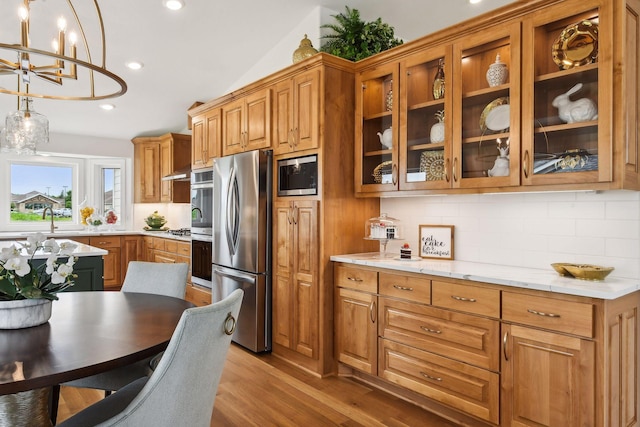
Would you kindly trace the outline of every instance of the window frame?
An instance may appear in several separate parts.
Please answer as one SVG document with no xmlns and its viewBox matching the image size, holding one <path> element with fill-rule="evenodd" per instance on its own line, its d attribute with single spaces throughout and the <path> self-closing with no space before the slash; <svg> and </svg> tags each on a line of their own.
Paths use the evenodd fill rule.
<svg viewBox="0 0 640 427">
<path fill-rule="evenodd" d="M 50 222 L 26 223 L 16 223 L 10 221 L 11 189 L 11 164 L 18 164 L 40 166 L 72 167 L 72 222 L 56 222 L 56 232 L 61 234 L 66 231 L 74 231 L 83 230 L 84 226 L 80 223 L 79 208 L 81 204 L 93 206 L 100 206 L 102 178 L 101 174 L 103 168 L 119 168 L 121 172 L 121 194 L 123 210 L 130 206 L 129 186 L 129 169 L 126 158 L 90 157 L 76 157 L 68 155 L 39 153 L 35 156 L 26 156 L 3 152 L 0 156 L 0 193 L 7 196 L 0 196 L 0 231 L 29 233 L 36 232 L 50 232 Z M 129 216 L 129 212 L 119 212 L 119 221 L 115 229 L 122 230 L 126 229 Z"/>
</svg>

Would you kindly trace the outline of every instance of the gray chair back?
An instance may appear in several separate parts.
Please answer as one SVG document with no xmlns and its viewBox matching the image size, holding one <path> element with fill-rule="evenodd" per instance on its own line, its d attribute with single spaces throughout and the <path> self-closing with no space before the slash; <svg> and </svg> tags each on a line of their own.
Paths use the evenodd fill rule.
<svg viewBox="0 0 640 427">
<path fill-rule="evenodd" d="M 120 291 L 127 292 L 148 293 L 169 296 L 184 299 L 188 272 L 188 264 L 184 263 L 161 263 L 137 261 L 131 261 L 128 266 L 123 285 Z"/>
<path fill-rule="evenodd" d="M 238 289 L 223 300 L 207 306 L 186 309 L 179 322 L 167 348 L 156 369 L 148 380 L 142 379 L 135 382 L 140 384 L 134 397 L 127 399 L 127 393 L 137 385 L 134 383 L 93 405 L 64 422 L 60 426 L 103 426 L 138 427 L 209 426 L 218 387 L 243 297 L 243 291 Z"/>
</svg>

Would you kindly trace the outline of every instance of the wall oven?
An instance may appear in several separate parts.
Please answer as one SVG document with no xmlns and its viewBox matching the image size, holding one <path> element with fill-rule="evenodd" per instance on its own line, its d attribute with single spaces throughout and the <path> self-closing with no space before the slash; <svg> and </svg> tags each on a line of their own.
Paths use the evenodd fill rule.
<svg viewBox="0 0 640 427">
<path fill-rule="evenodd" d="M 191 176 L 191 255 L 192 283 L 198 285 L 212 288 L 212 233 L 213 211 L 213 168 L 192 171 Z"/>
</svg>

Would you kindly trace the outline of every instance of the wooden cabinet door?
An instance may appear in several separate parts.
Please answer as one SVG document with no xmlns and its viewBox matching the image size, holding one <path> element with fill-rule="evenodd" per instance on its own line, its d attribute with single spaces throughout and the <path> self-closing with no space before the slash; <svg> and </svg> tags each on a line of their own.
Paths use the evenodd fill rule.
<svg viewBox="0 0 640 427">
<path fill-rule="evenodd" d="M 244 120 L 245 112 L 245 103 L 244 99 L 238 99 L 240 100 L 233 101 L 222 107 L 223 123 L 223 156 L 225 156 L 241 152 L 243 151 L 245 134 Z"/>
<path fill-rule="evenodd" d="M 221 156 L 222 142 L 222 114 L 220 108 L 207 112 L 205 119 L 205 137 L 203 143 L 203 162 L 205 167 L 213 166 L 213 159 Z"/>
<path fill-rule="evenodd" d="M 160 143 L 155 141 L 145 142 L 137 142 L 134 138 L 134 201 L 137 203 L 156 203 L 160 201 Z"/>
<path fill-rule="evenodd" d="M 274 86 L 273 93 L 272 122 L 272 143 L 274 155 L 284 154 L 290 152 L 293 148 L 293 90 L 291 80 L 286 80 L 278 83 Z"/>
<path fill-rule="evenodd" d="M 293 312 L 294 328 L 294 350 L 310 358 L 317 358 L 319 323 L 319 287 L 317 273 L 317 265 L 318 261 L 317 250 L 319 241 L 318 236 L 318 201 L 313 201 L 293 202 L 292 220 L 293 224 L 293 288 L 294 308 Z"/>
<path fill-rule="evenodd" d="M 320 104 L 319 100 L 320 78 L 320 71 L 316 69 L 305 72 L 298 75 L 293 78 L 293 126 L 292 132 L 293 142 L 293 149 L 296 151 L 318 148 L 319 132 L 319 114 Z"/>
<path fill-rule="evenodd" d="M 336 352 L 338 361 L 359 370 L 375 375 L 377 374 L 377 295 L 339 287 L 336 310 Z"/>
<path fill-rule="evenodd" d="M 595 345 L 592 341 L 526 327 L 503 324 L 502 411 L 502 426 L 595 426 Z"/>
<path fill-rule="evenodd" d="M 287 348 L 291 348 L 293 305 L 291 283 L 292 255 L 291 253 L 293 233 L 290 202 L 275 201 L 274 205 L 273 240 L 274 269 L 272 291 L 272 332 L 273 342 Z"/>
<path fill-rule="evenodd" d="M 398 190 L 398 170 L 399 165 L 398 132 L 399 119 L 398 96 L 399 85 L 398 81 L 399 67 L 398 63 L 388 63 L 375 68 L 356 74 L 355 131 L 355 168 L 356 172 L 355 191 L 362 194 L 370 194 Z M 391 137 L 391 144 L 386 146 L 381 143 L 381 135 L 386 131 Z"/>
<path fill-rule="evenodd" d="M 123 283 L 126 276 L 126 272 L 130 261 L 136 261 L 142 259 L 142 238 L 139 236 L 123 236 L 121 239 L 121 277 L 122 275 L 121 283 Z"/>
<path fill-rule="evenodd" d="M 105 289 L 117 290 L 122 286 L 121 267 L 121 259 L 120 248 L 108 248 L 108 255 L 103 256 L 104 262 L 104 271 L 103 276 Z"/>
<path fill-rule="evenodd" d="M 265 149 L 271 147 L 271 106 L 270 89 L 266 89 L 246 97 L 246 115 L 245 122 L 243 151 L 249 151 L 257 149 Z"/>
<path fill-rule="evenodd" d="M 160 144 L 160 178 L 170 174 L 173 172 L 173 145 L 171 139 L 165 139 Z M 161 202 L 172 202 L 172 181 L 167 181 L 161 180 L 160 183 L 161 192 L 160 197 Z"/>
<path fill-rule="evenodd" d="M 319 309 L 318 305 L 319 295 L 317 272 L 318 219 L 317 212 L 318 201 L 305 201 L 297 202 L 275 201 L 274 206 L 274 278 L 272 302 L 273 306 L 273 342 L 311 358 L 317 358 L 319 321 L 318 316 Z"/>
<path fill-rule="evenodd" d="M 205 154 L 205 118 L 203 114 L 199 116 L 195 116 L 192 120 L 192 156 L 191 163 L 192 169 L 202 168 L 206 166 Z"/>
</svg>

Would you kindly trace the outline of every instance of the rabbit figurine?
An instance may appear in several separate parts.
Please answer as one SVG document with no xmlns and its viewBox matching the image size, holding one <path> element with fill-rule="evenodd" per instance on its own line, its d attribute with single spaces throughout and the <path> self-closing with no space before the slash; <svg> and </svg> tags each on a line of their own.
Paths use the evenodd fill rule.
<svg viewBox="0 0 640 427">
<path fill-rule="evenodd" d="M 582 98 L 572 102 L 569 97 L 580 90 L 584 84 L 578 83 L 565 93 L 557 96 L 552 102 L 552 106 L 558 108 L 560 119 L 566 123 L 571 123 L 595 120 L 598 116 L 596 104 L 590 99 L 586 98 Z"/>
</svg>

